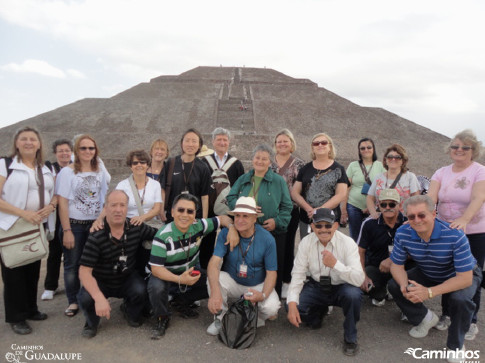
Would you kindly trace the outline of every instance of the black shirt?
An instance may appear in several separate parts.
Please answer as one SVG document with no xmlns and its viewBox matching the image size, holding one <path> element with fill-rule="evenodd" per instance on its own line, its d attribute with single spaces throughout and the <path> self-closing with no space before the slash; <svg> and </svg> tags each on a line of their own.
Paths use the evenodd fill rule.
<svg viewBox="0 0 485 363">
<path fill-rule="evenodd" d="M 166 208 L 168 221 L 172 221 L 171 211 L 174 198 L 185 190 L 199 199 L 199 205 L 197 211 L 196 218 L 202 218 L 201 196 L 208 196 L 212 181 L 211 176 L 211 172 L 207 164 L 196 157 L 193 162 L 183 163 L 180 155 L 175 157 L 175 162 L 173 171 L 169 196 L 165 195 L 164 203 Z M 161 187 L 165 190 L 166 188 L 170 159 L 165 162 L 160 179 Z"/>
<path fill-rule="evenodd" d="M 302 195 L 306 202 L 314 208 L 320 207 L 334 196 L 338 184 L 343 183 L 348 185 L 348 180 L 345 169 L 342 165 L 334 161 L 332 165 L 326 169 L 320 170 L 313 167 L 313 163 L 310 162 L 301 168 L 299 172 L 296 180 L 302 183 Z M 300 211 L 300 220 L 305 223 L 309 224 L 310 221 L 305 210 L 301 208 Z M 338 206 L 333 209 L 337 217 L 337 220 L 340 220 L 340 207 Z"/>
<path fill-rule="evenodd" d="M 110 235 L 109 226 L 105 220 L 105 228 L 96 232 L 90 234 L 84 248 L 80 261 L 80 265 L 93 268 L 93 275 L 96 280 L 102 282 L 103 285 L 115 289 L 121 287 L 125 280 L 134 270 L 137 251 L 143 241 L 148 240 L 152 240 L 158 230 L 143 223 L 138 226 L 129 225 L 129 219 L 126 219 L 125 226 L 125 233 L 119 240 Z M 124 273 L 120 273 L 116 267 L 123 250 L 124 248 L 124 254 L 127 258 L 126 263 L 127 269 Z"/>
<path fill-rule="evenodd" d="M 366 259 L 365 266 L 370 265 L 378 267 L 382 261 L 386 259 L 390 256 L 389 251 L 389 246 L 393 246 L 394 237 L 397 230 L 403 223 L 404 219 L 403 215 L 400 212 L 393 229 L 385 223 L 382 214 L 378 219 L 368 218 L 363 222 L 359 236 L 357 240 L 359 247 L 366 250 Z"/>
</svg>

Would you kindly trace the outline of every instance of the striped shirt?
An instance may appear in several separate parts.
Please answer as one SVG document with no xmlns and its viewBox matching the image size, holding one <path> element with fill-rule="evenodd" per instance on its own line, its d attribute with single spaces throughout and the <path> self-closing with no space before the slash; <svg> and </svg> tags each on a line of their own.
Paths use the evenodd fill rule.
<svg viewBox="0 0 485 363">
<path fill-rule="evenodd" d="M 429 243 L 422 240 L 410 225 L 404 225 L 399 228 L 395 236 L 394 243 L 394 248 L 390 257 L 393 263 L 400 265 L 404 264 L 408 255 L 415 261 L 420 271 L 433 281 L 441 283 L 455 276 L 457 272 L 464 272 L 472 270 L 477 263 L 471 252 L 468 240 L 463 231 L 450 228 L 448 223 L 435 219 L 434 226 Z"/>
<path fill-rule="evenodd" d="M 105 228 L 96 232 L 90 234 L 84 248 L 80 261 L 80 265 L 93 268 L 93 276 L 105 286 L 116 289 L 122 286 L 127 276 L 131 274 L 134 270 L 137 251 L 143 241 L 148 240 L 152 240 L 157 230 L 143 223 L 139 226 L 130 225 L 127 218 L 125 226 L 125 234 L 119 239 L 109 236 L 110 230 L 108 224 L 105 219 Z M 122 274 L 117 267 L 121 254 L 124 248 L 124 254 L 127 258 L 126 262 L 127 270 Z"/>
<path fill-rule="evenodd" d="M 191 225 L 186 233 L 183 233 L 176 227 L 173 221 L 157 232 L 153 241 L 149 264 L 152 266 L 163 266 L 173 273 L 178 275 L 192 267 L 195 267 L 199 261 L 199 248 L 203 237 L 213 231 L 219 228 L 219 221 L 216 217 L 205 219 L 198 219 Z"/>
</svg>

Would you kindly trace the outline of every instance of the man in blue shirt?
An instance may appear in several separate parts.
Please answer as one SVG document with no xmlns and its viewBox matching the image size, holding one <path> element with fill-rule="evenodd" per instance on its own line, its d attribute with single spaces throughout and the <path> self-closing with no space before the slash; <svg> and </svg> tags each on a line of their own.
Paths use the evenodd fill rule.
<svg viewBox="0 0 485 363">
<path fill-rule="evenodd" d="M 459 357 L 465 350 L 463 343 L 465 334 L 468 330 L 475 307 L 472 297 L 481 281 L 482 275 L 470 250 L 468 241 L 463 231 L 450 228 L 449 224 L 436 218 L 435 205 L 429 196 L 421 195 L 409 198 L 404 205 L 404 211 L 410 223 L 399 228 L 395 236 L 393 250 L 390 257 L 392 261 L 391 272 L 393 279 L 389 281 L 388 288 L 403 313 L 414 326 L 409 332 L 412 337 L 419 338 L 425 337 L 430 329 L 438 323 L 438 317 L 424 306 L 423 302 L 436 296 L 448 294 L 450 309 L 451 324 L 448 331 L 447 348 L 455 352 L 447 360 L 452 361 L 459 361 Z M 405 271 L 404 264 L 408 255 L 414 260 L 417 266 L 409 271 Z"/>
<path fill-rule="evenodd" d="M 224 228 L 219 234 L 213 255 L 209 262 L 207 272 L 210 297 L 208 303 L 208 308 L 212 314 L 221 314 L 207 329 L 207 334 L 218 335 L 220 326 L 220 319 L 228 308 L 227 302 L 228 298 L 237 298 L 244 294 L 245 299 L 258 304 L 259 311 L 258 326 L 262 325 L 267 318 L 276 316 L 280 306 L 279 298 L 274 288 L 276 283 L 277 271 L 276 244 L 272 235 L 257 223 L 257 218 L 262 216 L 262 213 L 258 213 L 255 200 L 250 197 L 240 197 L 237 201 L 234 210 L 228 213 L 234 217 L 234 226 L 240 237 L 240 243 L 231 252 L 229 245 L 225 244 L 228 229 Z"/>
</svg>

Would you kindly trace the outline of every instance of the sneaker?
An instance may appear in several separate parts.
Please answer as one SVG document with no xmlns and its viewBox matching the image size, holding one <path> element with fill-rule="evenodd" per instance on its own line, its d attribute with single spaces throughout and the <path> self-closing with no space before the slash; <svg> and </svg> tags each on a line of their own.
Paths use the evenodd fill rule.
<svg viewBox="0 0 485 363">
<path fill-rule="evenodd" d="M 201 305 L 201 304 L 200 300 L 196 300 L 198 301 L 195 301 L 191 304 L 196 307 L 200 307 Z"/>
<path fill-rule="evenodd" d="M 407 317 L 404 313 L 401 313 L 401 318 L 399 319 L 403 322 L 409 322 L 408 318 Z"/>
<path fill-rule="evenodd" d="M 333 311 L 333 306 L 328 306 L 328 310 L 326 314 L 326 315 L 330 315 Z"/>
<path fill-rule="evenodd" d="M 216 336 L 218 335 L 221 328 L 221 323 L 220 319 L 215 318 L 212 324 L 207 328 L 206 332 L 210 335 Z"/>
<path fill-rule="evenodd" d="M 438 324 L 434 327 L 437 329 L 441 331 L 447 330 L 450 325 L 451 325 L 451 321 L 450 317 L 446 315 L 442 315 L 439 320 Z"/>
<path fill-rule="evenodd" d="M 468 331 L 465 335 L 465 339 L 468 340 L 474 340 L 476 336 L 478 333 L 478 327 L 476 323 L 472 323 Z"/>
<path fill-rule="evenodd" d="M 386 300 L 385 299 L 379 300 L 381 301 L 374 299 L 370 300 L 372 301 L 372 305 L 379 307 L 381 307 L 385 305 Z"/>
<path fill-rule="evenodd" d="M 184 318 L 185 319 L 195 319 L 199 317 L 199 314 L 197 310 L 188 306 L 181 305 L 176 309 L 180 316 Z"/>
<path fill-rule="evenodd" d="M 466 355 L 466 349 L 464 344 L 461 349 L 455 350 L 454 349 L 455 354 L 451 355 L 447 358 L 447 361 L 450 363 L 459 363 L 466 362 L 467 360 L 465 353 Z M 450 348 L 448 351 L 452 351 Z"/>
<path fill-rule="evenodd" d="M 414 338 L 422 338 L 428 335 L 429 330 L 437 324 L 439 320 L 438 316 L 434 313 L 432 311 L 432 317 L 430 320 L 426 320 L 426 318 L 423 319 L 419 325 L 413 327 L 409 332 L 410 336 Z"/>
<path fill-rule="evenodd" d="M 97 327 L 90 327 L 86 322 L 85 324 L 82 332 L 82 336 L 89 339 L 95 337 L 97 333 Z"/>
<path fill-rule="evenodd" d="M 161 338 L 165 333 L 169 325 L 169 318 L 167 317 L 158 317 L 157 322 L 153 328 L 151 332 L 151 339 L 153 340 L 157 340 Z"/>
<path fill-rule="evenodd" d="M 50 290 L 45 290 L 41 296 L 41 300 L 52 300 L 54 298 L 55 292 L 56 291 Z"/>
</svg>

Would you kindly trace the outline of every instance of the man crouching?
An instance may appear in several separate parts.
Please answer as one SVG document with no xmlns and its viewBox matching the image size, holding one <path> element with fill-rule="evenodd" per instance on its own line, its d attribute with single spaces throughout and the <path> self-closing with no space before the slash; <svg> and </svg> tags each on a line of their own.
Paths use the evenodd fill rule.
<svg viewBox="0 0 485 363">
<path fill-rule="evenodd" d="M 299 245 L 292 272 L 292 278 L 287 297 L 288 311 L 288 321 L 298 328 L 302 320 L 314 329 L 319 328 L 328 310 L 328 306 L 341 306 L 345 316 L 344 325 L 344 343 L 343 348 L 344 354 L 351 356 L 355 355 L 357 351 L 357 335 L 356 324 L 360 318 L 362 294 L 360 287 L 365 277 L 362 267 L 356 243 L 349 237 L 338 231 L 339 224 L 332 209 L 320 208 L 314 213 L 311 225 L 313 232 L 304 238 Z M 310 278 L 305 282 L 308 274 Z"/>
<path fill-rule="evenodd" d="M 169 323 L 171 315 L 168 297 L 169 293 L 173 296 L 172 305 L 185 318 L 198 318 L 198 312 L 191 308 L 191 304 L 195 301 L 207 298 L 206 275 L 200 271 L 199 262 L 199 248 L 204 236 L 219 228 L 219 225 L 228 226 L 232 223 L 231 219 L 225 216 L 196 220 L 195 215 L 197 209 L 198 199 L 193 195 L 183 192 L 174 199 L 172 210 L 173 221 L 158 231 L 153 241 L 150 260 L 152 274 L 148 282 L 148 292 L 154 315 L 157 321 L 152 331 L 151 338 L 156 340 L 164 335 Z"/>
<path fill-rule="evenodd" d="M 240 197 L 236 203 L 235 209 L 228 213 L 234 217 L 234 226 L 240 237 L 239 245 L 232 251 L 225 242 L 228 230 L 224 229 L 219 234 L 213 255 L 208 264 L 208 281 L 210 293 L 208 308 L 212 314 L 218 315 L 212 324 L 207 328 L 207 333 L 211 335 L 218 335 L 220 327 L 220 320 L 228 309 L 227 298 L 237 299 L 243 294 L 246 300 L 259 304 L 259 311 L 258 326 L 262 326 L 267 318 L 276 317 L 281 304 L 274 288 L 277 276 L 277 263 L 276 246 L 273 236 L 260 225 L 256 223 L 258 218 L 264 214 L 257 212 L 256 203 L 253 197 Z"/>
</svg>

